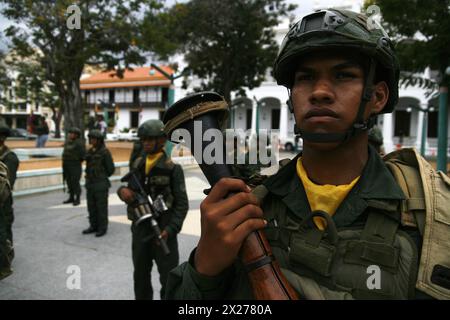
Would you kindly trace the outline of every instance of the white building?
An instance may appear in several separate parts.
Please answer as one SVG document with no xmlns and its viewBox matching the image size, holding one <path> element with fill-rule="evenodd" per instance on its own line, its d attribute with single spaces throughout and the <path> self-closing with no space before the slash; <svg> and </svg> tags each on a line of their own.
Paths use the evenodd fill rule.
<svg viewBox="0 0 450 320">
<path fill-rule="evenodd" d="M 149 119 L 161 119 L 168 102 L 168 90 L 171 82 L 155 69 L 148 67 L 137 67 L 132 70 L 126 70 L 122 78 L 112 75 L 116 72 L 99 72 L 85 78 L 80 81 L 80 85 L 85 105 L 85 116 L 97 114 L 107 115 L 110 124 L 110 130 L 116 132 L 126 129 L 137 128 L 143 122 Z M 173 70 L 168 67 L 162 67 L 165 72 L 172 74 Z"/>
</svg>

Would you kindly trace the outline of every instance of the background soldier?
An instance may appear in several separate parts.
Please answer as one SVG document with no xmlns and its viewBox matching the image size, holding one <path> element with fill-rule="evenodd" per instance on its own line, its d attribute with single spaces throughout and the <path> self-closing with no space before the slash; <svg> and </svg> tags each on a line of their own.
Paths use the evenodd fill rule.
<svg viewBox="0 0 450 320">
<path fill-rule="evenodd" d="M 115 169 L 113 160 L 110 152 L 106 147 L 104 142 L 103 135 L 99 130 L 93 129 L 88 135 L 91 147 L 86 154 L 86 177 L 87 203 L 89 214 L 90 227 L 83 231 L 83 235 L 96 232 L 96 237 L 102 236 L 107 233 L 108 221 L 108 192 L 111 184 L 108 178 L 113 174 Z"/>
<path fill-rule="evenodd" d="M 6 165 L 8 169 L 8 177 L 10 186 L 12 191 L 14 186 L 19 165 L 19 160 L 16 154 L 10 149 L 5 145 L 5 141 L 10 134 L 10 128 L 5 124 L 0 124 L 0 161 Z M 12 247 L 13 241 L 12 225 L 14 221 L 13 201 L 12 192 L 11 196 L 5 200 L 4 207 L 4 217 L 6 225 L 6 233 L 7 237 Z M 14 252 L 15 251 L 11 250 L 11 257 L 14 257 Z"/>
<path fill-rule="evenodd" d="M 154 240 L 149 238 L 150 227 L 146 228 L 145 225 L 136 226 L 130 205 L 128 209 L 128 218 L 133 221 L 131 229 L 133 234 L 132 243 L 132 250 L 134 269 L 134 289 L 136 299 L 153 299 L 153 291 L 151 283 L 151 272 L 154 259 L 160 275 L 161 289 L 161 298 L 164 299 L 166 281 L 169 271 L 178 265 L 179 261 L 177 238 L 188 210 L 188 202 L 183 171 L 180 165 L 174 164 L 163 148 L 166 141 L 166 137 L 163 130 L 164 124 L 159 120 L 148 120 L 139 127 L 138 134 L 144 150 L 145 154 L 137 158 L 132 165 L 132 169 L 137 170 L 141 183 L 148 195 L 155 199 L 158 195 L 162 195 L 169 211 L 160 217 L 158 222 L 162 237 L 166 239 L 170 254 L 166 257 Z M 133 203 L 135 190 L 128 187 L 121 187 L 118 191 L 119 196 L 128 204 Z"/>
<path fill-rule="evenodd" d="M 64 204 L 71 203 L 75 206 L 79 205 L 81 192 L 80 182 L 82 169 L 82 163 L 85 157 L 85 145 L 81 137 L 81 129 L 74 127 L 68 131 L 69 136 L 65 143 L 62 157 L 63 163 L 63 179 L 67 182 L 68 190 L 70 196 L 67 200 L 63 202 Z"/>
</svg>

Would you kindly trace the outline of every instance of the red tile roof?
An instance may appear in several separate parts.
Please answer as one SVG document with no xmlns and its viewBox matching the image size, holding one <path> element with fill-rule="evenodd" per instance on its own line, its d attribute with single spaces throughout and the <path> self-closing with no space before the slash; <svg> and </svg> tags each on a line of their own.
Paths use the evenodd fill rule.
<svg viewBox="0 0 450 320">
<path fill-rule="evenodd" d="M 152 86 L 170 87 L 170 81 L 161 73 L 152 67 L 137 67 L 132 70 L 128 69 L 125 71 L 122 79 L 115 75 L 115 71 L 101 72 L 94 74 L 91 76 L 80 81 L 80 86 L 82 90 L 90 89 L 105 88 L 135 87 Z M 167 66 L 161 66 L 160 68 L 169 74 L 173 74 L 174 70 Z M 154 74 L 150 75 L 151 69 Z"/>
</svg>

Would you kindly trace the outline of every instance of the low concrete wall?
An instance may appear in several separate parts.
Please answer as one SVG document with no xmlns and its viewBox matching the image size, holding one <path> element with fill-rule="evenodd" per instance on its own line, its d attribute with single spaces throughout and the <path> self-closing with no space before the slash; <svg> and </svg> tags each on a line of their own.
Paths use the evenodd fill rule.
<svg viewBox="0 0 450 320">
<path fill-rule="evenodd" d="M 50 169 L 18 171 L 13 193 L 14 197 L 53 191 L 63 189 L 62 168 L 54 168 Z M 110 181 L 117 181 L 129 171 L 128 162 L 116 162 L 115 165 L 116 170 L 110 178 Z M 183 166 L 184 169 L 199 167 L 191 155 L 190 157 L 174 157 L 173 161 Z M 83 165 L 83 171 L 82 178 L 80 182 L 83 187 L 85 182 L 84 177 L 84 171 L 85 167 Z"/>
<path fill-rule="evenodd" d="M 51 169 L 18 171 L 13 193 L 14 197 L 45 192 L 63 189 L 62 168 L 55 168 Z M 117 181 L 129 171 L 128 166 L 128 162 L 119 162 L 115 164 L 115 173 L 110 177 L 110 181 Z M 85 183 L 84 174 L 85 168 L 83 165 L 83 174 L 80 182 L 83 187 Z"/>
</svg>

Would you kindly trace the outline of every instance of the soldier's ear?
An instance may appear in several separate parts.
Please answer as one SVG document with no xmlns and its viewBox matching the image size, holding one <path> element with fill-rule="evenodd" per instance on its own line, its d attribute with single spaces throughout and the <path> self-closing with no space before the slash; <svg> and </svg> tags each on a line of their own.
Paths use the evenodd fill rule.
<svg viewBox="0 0 450 320">
<path fill-rule="evenodd" d="M 381 81 L 377 83 L 376 83 L 373 88 L 373 93 L 372 95 L 370 113 L 371 115 L 380 113 L 382 111 L 386 104 L 388 100 L 389 96 L 389 89 L 387 84 L 385 81 Z"/>
</svg>

